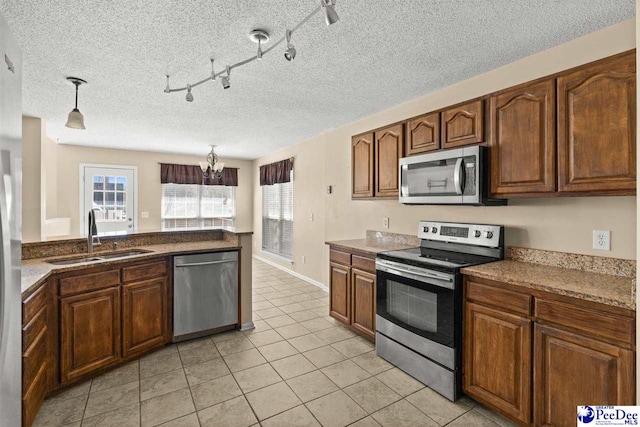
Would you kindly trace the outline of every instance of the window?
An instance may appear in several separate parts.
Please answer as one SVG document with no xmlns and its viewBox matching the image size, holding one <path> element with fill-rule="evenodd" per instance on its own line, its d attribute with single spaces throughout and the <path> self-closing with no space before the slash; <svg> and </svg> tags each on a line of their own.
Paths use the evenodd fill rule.
<svg viewBox="0 0 640 427">
<path fill-rule="evenodd" d="M 214 186 L 171 184 L 163 184 L 162 211 L 162 222 L 163 230 L 184 229 L 196 229 L 216 227 L 233 227 L 235 223 L 235 186 Z"/>
<path fill-rule="evenodd" d="M 290 182 L 286 183 L 262 186 L 263 200 L 262 213 L 262 249 L 273 254 L 292 260 L 293 205 L 293 174 L 292 172 Z"/>
</svg>

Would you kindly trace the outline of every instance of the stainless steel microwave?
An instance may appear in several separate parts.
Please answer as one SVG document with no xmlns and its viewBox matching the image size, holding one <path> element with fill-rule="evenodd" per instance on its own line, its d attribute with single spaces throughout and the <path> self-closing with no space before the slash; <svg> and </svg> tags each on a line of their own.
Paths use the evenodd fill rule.
<svg viewBox="0 0 640 427">
<path fill-rule="evenodd" d="M 399 201 L 404 204 L 431 204 L 442 205 L 446 204 L 467 205 L 506 205 L 506 199 L 489 199 L 488 194 L 489 177 L 488 172 L 488 148 L 483 146 L 472 146 L 463 148 L 441 151 L 403 158 L 400 161 L 400 171 L 399 178 L 400 190 Z"/>
</svg>

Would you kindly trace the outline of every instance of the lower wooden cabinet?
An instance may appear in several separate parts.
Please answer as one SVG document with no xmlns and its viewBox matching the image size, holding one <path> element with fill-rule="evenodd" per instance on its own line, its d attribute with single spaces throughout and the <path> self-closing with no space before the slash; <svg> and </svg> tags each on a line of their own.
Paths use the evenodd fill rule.
<svg viewBox="0 0 640 427">
<path fill-rule="evenodd" d="M 576 424 L 576 409 L 578 405 L 633 405 L 635 401 L 634 334 L 635 312 L 623 309 L 580 300 L 472 277 L 465 277 L 464 288 L 463 357 L 463 389 L 468 395 L 522 425 L 549 426 L 568 426 Z"/>
<path fill-rule="evenodd" d="M 576 421 L 576 406 L 588 404 L 607 405 L 634 405 L 634 352 L 614 345 L 549 326 L 535 324 L 534 351 L 535 356 L 534 369 L 534 388 L 535 408 L 534 421 L 536 426 L 557 426 L 574 425 Z"/>
<path fill-rule="evenodd" d="M 376 278 L 375 274 L 352 268 L 351 274 L 352 302 L 351 306 L 352 318 L 352 327 L 361 334 L 373 340 L 375 337 L 375 320 L 376 306 L 375 295 Z"/>
<path fill-rule="evenodd" d="M 504 312 L 469 302 L 465 306 L 464 341 L 464 388 L 472 396 L 479 397 L 524 423 L 529 423 L 531 411 L 531 364 L 532 322 L 524 317 Z"/>
<path fill-rule="evenodd" d="M 330 316 L 341 322 L 360 335 L 370 340 L 375 340 L 376 290 L 375 260 L 374 256 L 364 256 L 331 249 L 330 254 Z"/>
<path fill-rule="evenodd" d="M 330 315 L 345 324 L 350 324 L 350 303 L 351 285 L 350 268 L 333 262 L 330 265 Z"/>
<path fill-rule="evenodd" d="M 90 372 L 107 367 L 118 362 L 121 355 L 120 333 L 121 329 L 120 314 L 120 287 L 113 287 L 107 289 L 60 298 L 61 334 L 61 346 L 60 350 L 61 364 L 61 383 L 65 383 Z"/>
<path fill-rule="evenodd" d="M 124 357 L 134 355 L 163 344 L 167 338 L 167 280 L 164 276 L 150 280 L 125 284 L 122 289 L 123 324 L 122 349 Z"/>
</svg>

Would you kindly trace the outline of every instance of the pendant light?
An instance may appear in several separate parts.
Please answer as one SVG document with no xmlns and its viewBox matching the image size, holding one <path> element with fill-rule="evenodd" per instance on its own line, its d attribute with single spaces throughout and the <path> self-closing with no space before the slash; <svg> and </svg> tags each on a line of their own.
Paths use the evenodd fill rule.
<svg viewBox="0 0 640 427">
<path fill-rule="evenodd" d="M 83 115 L 78 109 L 78 87 L 82 84 L 88 83 L 82 79 L 74 77 L 67 77 L 67 80 L 74 84 L 76 93 L 75 96 L 75 108 L 70 112 L 68 116 L 68 120 L 65 126 L 69 128 L 76 129 L 85 130 L 84 119 Z"/>
</svg>

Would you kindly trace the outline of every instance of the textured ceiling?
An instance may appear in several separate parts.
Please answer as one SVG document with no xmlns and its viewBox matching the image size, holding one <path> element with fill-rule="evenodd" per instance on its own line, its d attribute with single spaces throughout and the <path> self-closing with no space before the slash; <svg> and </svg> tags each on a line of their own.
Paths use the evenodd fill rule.
<svg viewBox="0 0 640 427">
<path fill-rule="evenodd" d="M 206 155 L 208 144 L 218 143 L 221 156 L 255 158 L 400 103 L 635 16 L 635 0 L 337 0 L 336 10 L 342 20 L 328 28 L 319 14 L 292 37 L 299 54 L 293 63 L 284 60 L 280 46 L 264 59 L 232 71 L 232 89 L 223 91 L 218 80 L 193 89 L 195 103 L 186 103 L 184 93 L 164 94 L 165 72 L 171 73 L 174 86 L 200 80 L 209 73 L 209 56 L 214 54 L 218 68 L 255 54 L 256 46 L 246 38 L 249 30 L 262 27 L 278 37 L 317 5 L 317 0 L 195 0 L 189 1 L 167 0 L 0 0 L 0 12 L 6 17 L 24 52 L 24 112 L 47 120 L 49 135 L 61 143 Z M 79 107 L 85 116 L 87 131 L 72 131 L 63 127 L 73 103 L 73 86 L 65 81 L 66 76 L 79 76 L 90 83 L 80 89 Z"/>
</svg>

